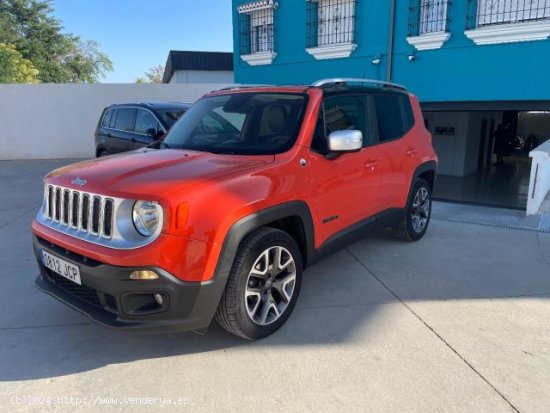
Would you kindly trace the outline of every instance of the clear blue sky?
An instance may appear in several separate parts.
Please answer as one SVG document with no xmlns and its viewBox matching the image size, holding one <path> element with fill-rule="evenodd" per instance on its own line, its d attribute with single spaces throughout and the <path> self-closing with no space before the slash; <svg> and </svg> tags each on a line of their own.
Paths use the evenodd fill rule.
<svg viewBox="0 0 550 413">
<path fill-rule="evenodd" d="M 232 51 L 231 0 L 79 0 L 54 0 L 52 4 L 55 8 L 55 17 L 61 20 L 66 31 L 80 36 L 85 40 L 94 40 L 100 43 L 101 50 L 109 55 L 114 65 L 114 71 L 107 74 L 103 82 L 114 83 L 124 83 L 133 82 L 150 68 L 160 64 L 165 64 L 169 50 L 224 51 Z"/>
</svg>

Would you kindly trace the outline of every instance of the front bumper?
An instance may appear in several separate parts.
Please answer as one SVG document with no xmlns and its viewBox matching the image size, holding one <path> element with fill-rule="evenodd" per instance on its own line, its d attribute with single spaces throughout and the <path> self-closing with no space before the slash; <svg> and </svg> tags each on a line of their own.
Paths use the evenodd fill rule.
<svg viewBox="0 0 550 413">
<path fill-rule="evenodd" d="M 175 332 L 201 330 L 208 327 L 214 315 L 225 285 L 224 277 L 214 277 L 206 282 L 186 282 L 157 267 L 124 267 L 108 265 L 75 253 L 34 235 L 33 239 L 34 249 L 40 271 L 36 283 L 39 289 L 49 294 L 104 326 L 126 330 L 149 332 Z M 79 267 L 82 285 L 77 284 L 58 275 L 44 266 L 42 262 L 42 249 Z M 135 302 L 143 297 L 152 297 L 160 293 L 164 299 L 162 306 L 146 311 L 135 311 Z M 128 275 L 135 270 L 153 270 L 160 276 L 155 280 L 131 280 Z"/>
</svg>

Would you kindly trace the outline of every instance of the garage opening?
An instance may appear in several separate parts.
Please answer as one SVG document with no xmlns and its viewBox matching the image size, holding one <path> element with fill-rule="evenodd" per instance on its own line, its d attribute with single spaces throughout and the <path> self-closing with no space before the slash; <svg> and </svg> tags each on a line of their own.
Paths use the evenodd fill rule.
<svg viewBox="0 0 550 413">
<path fill-rule="evenodd" d="M 439 157 L 440 165 L 439 177 L 434 192 L 434 198 L 444 200 L 519 209 L 526 209 L 531 166 L 530 151 L 550 138 L 550 111 L 535 109 L 530 110 L 460 111 L 424 111 L 426 125 L 432 134 L 434 147 Z"/>
</svg>

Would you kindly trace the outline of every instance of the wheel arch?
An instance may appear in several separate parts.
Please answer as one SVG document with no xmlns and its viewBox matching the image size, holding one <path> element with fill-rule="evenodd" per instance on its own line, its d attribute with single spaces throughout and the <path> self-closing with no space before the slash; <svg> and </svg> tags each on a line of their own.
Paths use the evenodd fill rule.
<svg viewBox="0 0 550 413">
<path fill-rule="evenodd" d="M 429 184 L 432 192 L 437 178 L 437 162 L 432 160 L 433 161 L 428 161 L 419 165 L 415 170 L 413 174 L 412 179 L 410 183 L 408 196 L 407 199 L 408 201 L 410 198 L 412 189 L 415 181 L 419 178 L 425 179 Z"/>
<path fill-rule="evenodd" d="M 270 227 L 279 229 L 288 233 L 297 243 L 302 255 L 304 268 L 305 267 L 315 262 L 314 231 L 312 215 L 308 205 L 302 201 L 292 201 L 286 203 L 280 204 L 255 212 L 240 219 L 232 225 L 225 237 L 216 268 L 216 276 L 228 274 L 231 269 L 237 251 L 243 240 L 249 233 L 258 228 L 263 227 Z"/>
</svg>

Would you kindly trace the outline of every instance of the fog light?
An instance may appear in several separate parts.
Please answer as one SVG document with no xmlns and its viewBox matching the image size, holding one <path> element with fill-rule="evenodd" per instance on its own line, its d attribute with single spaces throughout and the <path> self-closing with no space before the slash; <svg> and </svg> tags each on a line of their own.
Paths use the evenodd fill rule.
<svg viewBox="0 0 550 413">
<path fill-rule="evenodd" d="M 146 270 L 136 270 L 138 271 L 133 271 L 130 275 L 130 279 L 135 280 L 152 280 L 157 279 L 160 277 L 154 271 Z"/>
<path fill-rule="evenodd" d="M 155 294 L 154 297 L 155 301 L 158 305 L 162 306 L 164 302 L 164 298 L 163 298 L 162 294 Z"/>
</svg>

